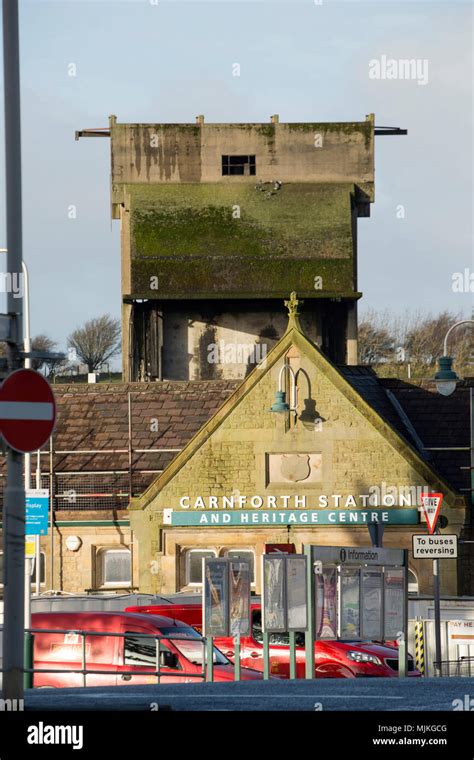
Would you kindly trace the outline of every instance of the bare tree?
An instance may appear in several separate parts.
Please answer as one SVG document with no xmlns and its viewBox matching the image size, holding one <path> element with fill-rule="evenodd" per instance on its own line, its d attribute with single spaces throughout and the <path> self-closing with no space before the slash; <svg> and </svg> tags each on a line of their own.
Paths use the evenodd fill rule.
<svg viewBox="0 0 474 760">
<path fill-rule="evenodd" d="M 57 346 L 57 342 L 45 334 L 39 334 L 32 339 L 31 346 L 32 351 L 40 351 L 43 353 L 53 352 Z M 32 369 L 39 370 L 48 365 L 48 360 L 38 358 L 32 360 Z"/>
<path fill-rule="evenodd" d="M 359 325 L 358 333 L 359 345 L 359 359 L 362 364 L 378 364 L 388 362 L 392 357 L 396 340 L 393 332 L 391 328 L 390 320 L 386 314 L 379 314 L 373 311 L 369 311 Z"/>
<path fill-rule="evenodd" d="M 86 364 L 90 373 L 97 370 L 120 351 L 121 345 L 120 337 L 121 333 L 120 321 L 108 315 L 103 316 L 87 321 L 82 328 L 78 328 L 69 335 L 67 342 L 70 353 L 74 352 L 79 360 Z"/>
<path fill-rule="evenodd" d="M 418 312 L 407 312 L 403 315 L 393 315 L 388 312 L 368 311 L 359 327 L 360 358 L 362 363 L 369 363 L 377 365 L 377 372 L 385 376 L 399 376 L 404 373 L 403 367 L 409 363 L 411 367 L 411 376 L 420 378 L 434 375 L 438 358 L 443 354 L 443 343 L 447 330 L 456 322 L 462 320 L 463 316 L 446 311 L 435 316 Z M 447 351 L 454 357 L 454 367 L 460 376 L 472 376 L 473 366 L 473 344 L 472 327 L 460 327 L 453 334 Z"/>
</svg>

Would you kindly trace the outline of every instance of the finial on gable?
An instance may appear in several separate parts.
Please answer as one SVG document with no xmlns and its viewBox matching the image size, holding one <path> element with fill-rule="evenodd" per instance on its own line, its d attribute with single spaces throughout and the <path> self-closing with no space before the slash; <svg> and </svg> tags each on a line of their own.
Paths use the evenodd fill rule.
<svg viewBox="0 0 474 760">
<path fill-rule="evenodd" d="M 299 322 L 299 306 L 305 302 L 297 297 L 296 291 L 292 291 L 289 300 L 285 300 L 284 303 L 288 311 L 289 316 L 288 321 L 287 331 L 295 326 L 301 332 L 301 326 Z"/>
</svg>

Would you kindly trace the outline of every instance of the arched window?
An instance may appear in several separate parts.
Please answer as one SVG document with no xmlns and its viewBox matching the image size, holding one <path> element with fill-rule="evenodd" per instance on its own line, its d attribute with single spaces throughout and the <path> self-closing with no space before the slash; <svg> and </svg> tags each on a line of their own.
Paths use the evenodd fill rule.
<svg viewBox="0 0 474 760">
<path fill-rule="evenodd" d="M 413 570 L 409 569 L 408 572 L 408 592 L 412 594 L 418 594 L 419 590 L 418 580 L 416 575 Z"/>
</svg>

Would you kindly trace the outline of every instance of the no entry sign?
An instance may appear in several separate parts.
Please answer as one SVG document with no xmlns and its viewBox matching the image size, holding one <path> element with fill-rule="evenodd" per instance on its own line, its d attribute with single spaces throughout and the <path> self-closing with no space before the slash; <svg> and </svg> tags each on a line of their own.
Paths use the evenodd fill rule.
<svg viewBox="0 0 474 760">
<path fill-rule="evenodd" d="M 56 416 L 55 398 L 49 383 L 42 375 L 32 369 L 19 369 L 8 375 L 0 387 L 0 431 L 8 446 L 17 451 L 23 453 L 32 452 L 42 447 L 48 440 L 54 428 Z"/>
</svg>

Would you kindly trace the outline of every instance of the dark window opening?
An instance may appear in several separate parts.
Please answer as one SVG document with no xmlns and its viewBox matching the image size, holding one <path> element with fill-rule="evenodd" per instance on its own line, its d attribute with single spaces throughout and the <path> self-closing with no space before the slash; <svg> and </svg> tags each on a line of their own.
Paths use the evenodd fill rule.
<svg viewBox="0 0 474 760">
<path fill-rule="evenodd" d="M 222 176 L 233 175 L 255 176 L 256 172 L 256 159 L 255 155 L 241 156 L 222 156 Z"/>
</svg>

